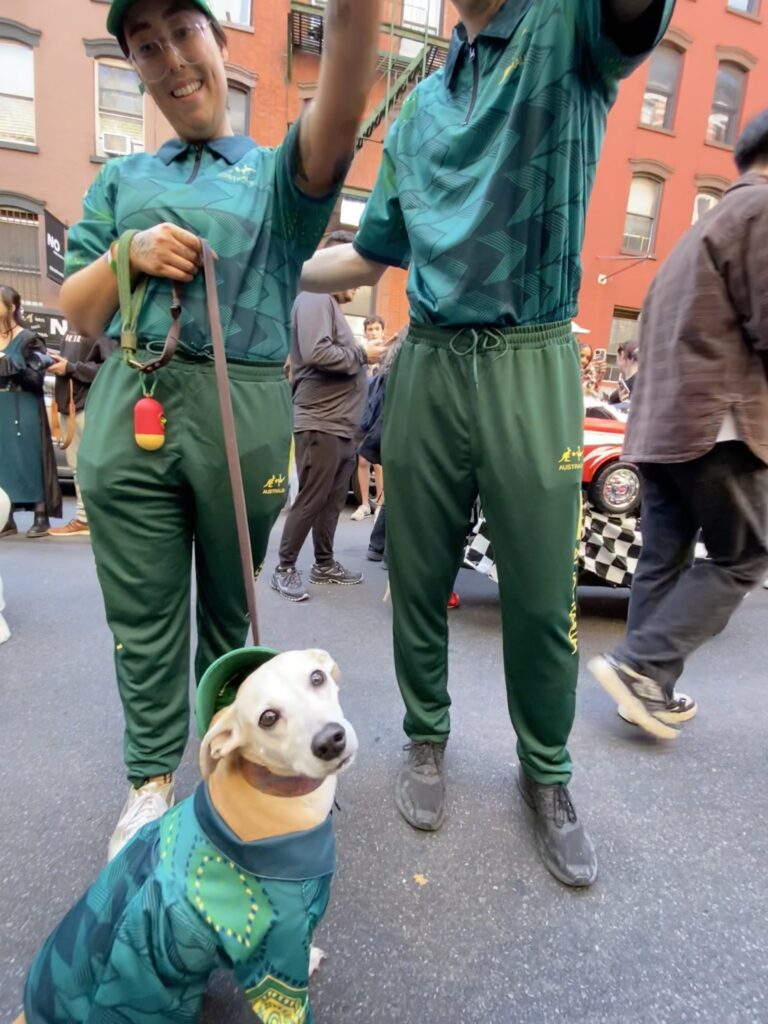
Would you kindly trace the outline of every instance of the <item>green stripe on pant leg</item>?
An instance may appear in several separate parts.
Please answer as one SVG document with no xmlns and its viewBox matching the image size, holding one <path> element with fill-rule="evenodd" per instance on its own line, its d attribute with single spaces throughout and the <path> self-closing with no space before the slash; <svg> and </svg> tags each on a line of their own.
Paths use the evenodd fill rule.
<svg viewBox="0 0 768 1024">
<path fill-rule="evenodd" d="M 568 782 L 571 769 L 566 743 L 573 723 L 578 666 L 575 608 L 575 578 L 580 516 L 583 439 L 583 407 L 577 351 L 567 324 L 560 332 L 528 333 L 523 345 L 478 351 L 478 387 L 475 399 L 475 448 L 480 494 L 492 541 L 498 573 L 502 613 L 505 670 L 509 710 L 518 738 L 518 755 L 527 774 L 541 783 Z"/>
<path fill-rule="evenodd" d="M 184 364 L 179 362 L 172 365 L 184 394 L 183 474 L 194 503 L 193 526 L 195 538 L 198 643 L 195 659 L 195 676 L 197 681 L 214 660 L 245 642 L 249 626 L 232 497 L 213 367 L 209 364 Z M 228 368 L 246 502 L 255 574 L 260 570 L 266 554 L 270 532 L 285 503 L 288 485 L 288 469 L 292 431 L 291 393 L 281 367 L 269 368 L 229 363 Z"/>
<path fill-rule="evenodd" d="M 101 370 L 88 396 L 86 424 L 78 459 L 79 478 L 89 517 L 92 544 L 108 622 L 115 641 L 115 669 L 125 717 L 124 754 L 130 780 L 134 782 L 177 769 L 188 736 L 189 622 L 189 598 L 192 531 L 192 505 L 180 474 L 182 402 L 178 393 L 169 386 L 168 373 L 158 375 L 156 396 L 164 405 L 168 423 L 166 445 L 157 452 L 145 452 L 135 444 L 132 408 L 141 396 L 138 374 L 124 366 L 118 353 Z"/>
<path fill-rule="evenodd" d="M 393 608 L 394 655 L 397 678 L 406 708 L 404 729 L 412 740 L 437 742 L 446 739 L 450 729 L 447 654 L 447 601 L 453 587 L 467 533 L 476 488 L 470 449 L 469 407 L 466 398 L 469 364 L 447 349 L 406 342 L 401 348 L 388 381 L 382 445 L 387 515 L 387 551 Z"/>
</svg>

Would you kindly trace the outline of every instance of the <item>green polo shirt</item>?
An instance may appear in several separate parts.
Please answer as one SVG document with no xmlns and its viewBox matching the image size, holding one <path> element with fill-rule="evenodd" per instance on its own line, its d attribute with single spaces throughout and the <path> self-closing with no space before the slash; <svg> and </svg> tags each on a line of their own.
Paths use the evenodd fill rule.
<svg viewBox="0 0 768 1024">
<path fill-rule="evenodd" d="M 150 228 L 164 222 L 171 222 L 207 239 L 217 254 L 216 273 L 228 357 L 253 362 L 284 362 L 289 350 L 290 316 L 303 262 L 314 253 L 334 206 L 337 192 L 318 200 L 304 195 L 295 185 L 298 162 L 298 127 L 295 123 L 282 145 L 274 149 L 262 148 L 244 136 L 225 137 L 197 147 L 177 139 L 164 144 L 156 154 L 136 154 L 106 163 L 85 196 L 83 218 L 69 230 L 65 274 L 70 274 L 94 262 L 125 230 Z M 181 348 L 196 354 L 212 354 L 202 273 L 183 289 Z M 170 325 L 171 282 L 167 279 L 151 277 L 138 327 L 140 344 L 163 341 Z M 120 318 L 117 314 L 106 330 L 111 337 L 120 338 Z"/>
<path fill-rule="evenodd" d="M 409 96 L 386 142 L 379 177 L 365 211 L 355 245 L 360 254 L 378 263 L 410 268 L 408 289 L 413 323 L 451 326 L 490 324 L 510 326 L 563 321 L 575 315 L 581 275 L 580 257 L 588 201 L 603 141 L 607 115 L 616 98 L 620 79 L 632 72 L 662 37 L 674 10 L 674 0 L 654 0 L 647 12 L 630 25 L 618 26 L 606 21 L 601 0 L 508 0 L 470 47 L 463 25 L 454 31 L 445 67 L 422 82 Z"/>
</svg>

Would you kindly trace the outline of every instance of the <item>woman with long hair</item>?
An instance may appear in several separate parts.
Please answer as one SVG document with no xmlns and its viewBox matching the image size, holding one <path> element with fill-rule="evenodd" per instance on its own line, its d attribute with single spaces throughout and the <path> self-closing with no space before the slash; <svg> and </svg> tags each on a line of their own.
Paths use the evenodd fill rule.
<svg viewBox="0 0 768 1024">
<path fill-rule="evenodd" d="M 48 358 L 45 345 L 39 336 L 25 324 L 21 312 L 21 297 L 12 287 L 0 285 L 0 454 L 0 488 L 6 491 L 12 504 L 11 514 L 0 536 L 14 535 L 18 532 L 12 510 L 23 509 L 35 511 L 33 525 L 26 533 L 29 538 L 38 538 L 47 535 L 50 525 L 49 516 L 61 517 L 61 498 L 43 392 L 45 369 Z"/>
</svg>

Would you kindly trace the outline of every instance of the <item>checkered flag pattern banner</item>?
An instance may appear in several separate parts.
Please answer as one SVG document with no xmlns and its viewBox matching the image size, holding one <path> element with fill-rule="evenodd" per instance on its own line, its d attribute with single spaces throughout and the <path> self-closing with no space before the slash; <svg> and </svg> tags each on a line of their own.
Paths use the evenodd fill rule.
<svg viewBox="0 0 768 1024">
<path fill-rule="evenodd" d="M 599 512 L 585 504 L 583 531 L 579 554 L 579 566 L 581 570 L 590 572 L 616 586 L 629 586 L 637 566 L 642 544 L 638 518 L 634 516 L 608 515 Z M 464 554 L 464 566 L 497 580 L 492 546 L 482 511 L 478 509 L 475 524 L 468 538 Z"/>
</svg>

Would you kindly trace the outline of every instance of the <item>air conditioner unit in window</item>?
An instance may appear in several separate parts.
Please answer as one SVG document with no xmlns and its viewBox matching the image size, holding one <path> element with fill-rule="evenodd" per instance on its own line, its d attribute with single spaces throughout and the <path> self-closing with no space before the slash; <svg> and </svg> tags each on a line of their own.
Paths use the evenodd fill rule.
<svg viewBox="0 0 768 1024">
<path fill-rule="evenodd" d="M 130 154 L 132 150 L 132 141 L 129 136 L 115 133 L 105 132 L 102 136 L 102 145 L 103 151 L 106 156 L 117 156 Z"/>
</svg>

